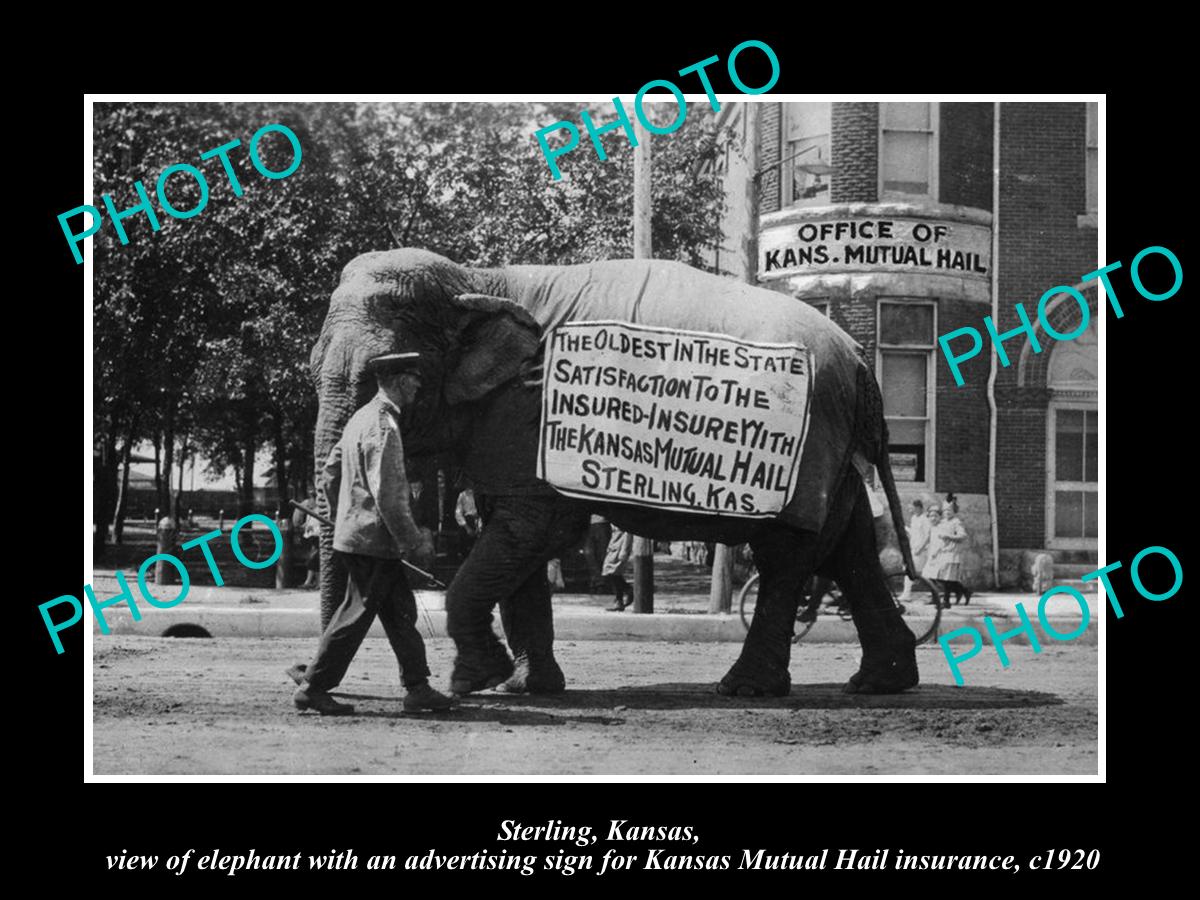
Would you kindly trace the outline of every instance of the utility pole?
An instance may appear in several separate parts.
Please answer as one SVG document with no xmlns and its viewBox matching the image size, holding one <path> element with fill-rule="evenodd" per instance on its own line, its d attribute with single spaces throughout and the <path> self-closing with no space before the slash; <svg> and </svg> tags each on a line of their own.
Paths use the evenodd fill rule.
<svg viewBox="0 0 1200 900">
<path fill-rule="evenodd" d="M 746 101 L 742 104 L 745 125 L 744 168 L 741 202 L 746 214 L 746 226 L 742 237 L 740 249 L 743 279 L 754 286 L 757 282 L 759 207 L 759 130 L 760 104 Z M 733 565 L 734 561 L 733 546 L 718 543 L 715 547 L 710 590 L 709 613 L 727 613 L 731 611 Z"/>
<path fill-rule="evenodd" d="M 651 259 L 653 255 L 651 228 L 653 208 L 651 190 L 651 156 L 650 137 L 639 118 L 635 120 L 634 131 L 637 142 L 634 152 L 633 240 L 635 259 Z M 653 541 L 646 538 L 634 536 L 632 549 L 633 569 L 633 613 L 653 613 L 654 606 Z"/>
</svg>

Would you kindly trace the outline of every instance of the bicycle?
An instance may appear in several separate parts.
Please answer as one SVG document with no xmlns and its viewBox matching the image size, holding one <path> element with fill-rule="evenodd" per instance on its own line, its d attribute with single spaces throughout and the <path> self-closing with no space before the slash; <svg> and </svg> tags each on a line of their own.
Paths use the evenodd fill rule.
<svg viewBox="0 0 1200 900">
<path fill-rule="evenodd" d="M 819 576 L 813 576 L 805 587 L 806 599 L 798 605 L 792 641 L 796 644 L 808 634 L 816 623 L 823 602 L 827 596 L 831 601 L 828 605 L 836 608 L 836 614 L 844 621 L 851 621 L 851 616 L 847 606 L 843 603 L 841 593 L 832 580 Z M 935 611 L 929 628 L 914 634 L 918 645 L 934 639 L 938 633 L 942 608 L 937 590 L 928 580 L 918 577 L 913 586 L 922 597 L 927 590 Z M 744 627 L 749 630 L 753 612 L 756 607 L 757 591 L 760 575 L 756 570 L 739 592 L 739 614 Z M 895 599 L 898 584 L 902 586 L 904 575 L 897 574 L 888 576 L 888 583 L 894 600 L 900 608 L 905 608 Z"/>
</svg>

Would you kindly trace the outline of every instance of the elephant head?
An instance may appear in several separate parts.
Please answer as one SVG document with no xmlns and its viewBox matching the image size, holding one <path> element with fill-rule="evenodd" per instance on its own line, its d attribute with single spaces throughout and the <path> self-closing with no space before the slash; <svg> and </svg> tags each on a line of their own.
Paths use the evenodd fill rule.
<svg viewBox="0 0 1200 900">
<path fill-rule="evenodd" d="M 422 448 L 422 422 L 435 421 L 447 406 L 478 399 L 523 370 L 538 353 L 541 330 L 526 308 L 503 295 L 508 290 L 502 270 L 469 269 L 431 252 L 412 248 L 361 254 L 345 267 L 309 362 L 320 402 L 315 437 L 315 458 L 318 474 L 352 414 L 372 397 L 377 386 L 366 364 L 372 357 L 390 352 L 422 352 L 423 387 L 406 427 L 406 446 L 418 453 Z M 322 533 L 322 626 L 340 601 L 345 589 L 345 575 L 332 564 L 332 533 Z"/>
</svg>

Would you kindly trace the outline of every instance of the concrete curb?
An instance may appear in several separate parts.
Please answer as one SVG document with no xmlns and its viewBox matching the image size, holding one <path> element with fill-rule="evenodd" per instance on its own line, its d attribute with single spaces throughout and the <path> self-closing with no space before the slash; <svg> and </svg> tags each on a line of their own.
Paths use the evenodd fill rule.
<svg viewBox="0 0 1200 900">
<path fill-rule="evenodd" d="M 105 609 L 106 621 L 112 633 L 160 636 L 171 626 L 190 624 L 204 628 L 213 637 L 316 638 L 319 621 L 313 608 L 282 608 L 256 609 L 252 606 L 220 606 L 192 603 L 190 598 L 179 606 L 167 609 L 142 607 L 142 618 L 135 621 L 126 607 Z M 682 641 L 695 642 L 743 642 L 746 633 L 739 616 L 731 614 L 648 614 L 614 613 L 567 607 L 554 610 L 556 640 Z M 987 645 L 993 643 L 983 621 L 989 615 L 997 632 L 1002 634 L 1021 624 L 1017 615 L 994 610 L 967 613 L 956 611 L 943 615 L 940 635 L 973 626 Z M 859 643 L 854 625 L 835 616 L 823 617 L 804 639 L 803 643 Z M 446 637 L 446 613 L 418 594 L 423 609 L 418 626 L 424 636 Z M 1078 628 L 1079 618 L 1049 617 L 1049 624 L 1061 634 L 1069 634 Z M 1098 629 L 1092 627 L 1072 642 L 1093 645 L 1097 643 Z M 1047 646 L 1060 641 L 1045 633 L 1033 616 L 1040 643 Z M 368 636 L 385 638 L 382 626 L 376 620 Z M 1007 643 L 1029 645 L 1029 636 L 1022 632 Z M 952 637 L 953 644 L 971 642 L 969 634 Z M 103 637 L 98 620 L 93 620 L 93 632 Z M 914 617 L 908 621 L 914 630 L 922 620 Z"/>
</svg>

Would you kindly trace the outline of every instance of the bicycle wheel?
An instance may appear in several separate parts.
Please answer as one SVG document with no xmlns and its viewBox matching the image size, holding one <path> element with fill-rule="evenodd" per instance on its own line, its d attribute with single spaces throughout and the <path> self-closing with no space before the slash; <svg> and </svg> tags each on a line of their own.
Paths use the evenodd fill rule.
<svg viewBox="0 0 1200 900">
<path fill-rule="evenodd" d="M 759 573 L 755 572 L 747 581 L 744 585 L 739 594 L 739 612 L 741 620 L 746 630 L 749 631 L 752 614 L 747 615 L 747 599 L 752 597 L 751 606 L 757 598 L 757 587 L 759 580 Z"/>
<path fill-rule="evenodd" d="M 745 583 L 739 595 L 739 612 L 742 623 L 748 632 L 753 616 L 753 611 L 756 607 L 757 595 L 760 577 L 759 573 L 755 572 L 753 576 Z M 812 615 L 806 615 L 809 607 L 803 601 L 798 608 L 796 620 L 792 639 L 793 643 L 797 642 L 811 630 L 816 621 L 815 608 L 811 611 Z"/>
<path fill-rule="evenodd" d="M 935 611 L 928 629 L 920 633 L 914 632 L 916 639 L 916 644 L 919 645 L 936 638 L 939 630 L 942 611 L 937 590 L 928 580 L 918 577 L 913 583 L 913 588 L 923 596 L 928 591 Z"/>
<path fill-rule="evenodd" d="M 798 607 L 792 642 L 797 643 L 805 637 L 812 629 L 816 623 L 822 601 L 828 596 L 833 598 L 836 588 L 831 581 L 826 591 L 816 596 L 810 594 L 802 599 Z M 840 597 L 840 590 L 837 595 Z"/>
</svg>

